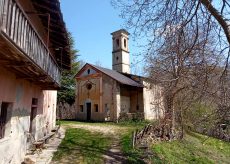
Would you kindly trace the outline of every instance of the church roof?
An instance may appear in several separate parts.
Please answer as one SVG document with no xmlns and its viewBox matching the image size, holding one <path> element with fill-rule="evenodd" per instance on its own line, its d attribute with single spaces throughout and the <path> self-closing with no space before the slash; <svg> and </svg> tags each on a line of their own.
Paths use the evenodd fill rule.
<svg viewBox="0 0 230 164">
<path fill-rule="evenodd" d="M 143 85 L 135 81 L 130 78 L 129 78 L 122 74 L 114 70 L 109 69 L 101 67 L 87 63 L 84 67 L 87 65 L 89 65 L 95 69 L 107 75 L 120 83 L 123 84 L 131 86 L 139 87 L 143 87 Z"/>
</svg>

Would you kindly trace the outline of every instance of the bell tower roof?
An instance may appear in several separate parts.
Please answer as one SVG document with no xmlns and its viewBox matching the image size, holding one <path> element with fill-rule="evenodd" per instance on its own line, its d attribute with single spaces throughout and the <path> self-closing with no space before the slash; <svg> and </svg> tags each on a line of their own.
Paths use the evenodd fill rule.
<svg viewBox="0 0 230 164">
<path fill-rule="evenodd" d="M 121 34 L 122 33 L 127 35 L 127 36 L 131 34 L 126 30 L 124 29 L 119 29 L 121 30 L 118 30 L 114 32 L 111 33 L 111 35 Z"/>
</svg>

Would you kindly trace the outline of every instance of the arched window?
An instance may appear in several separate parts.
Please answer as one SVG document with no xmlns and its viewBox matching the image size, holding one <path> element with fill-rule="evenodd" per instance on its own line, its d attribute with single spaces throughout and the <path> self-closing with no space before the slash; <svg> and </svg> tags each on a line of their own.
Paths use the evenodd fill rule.
<svg viewBox="0 0 230 164">
<path fill-rule="evenodd" d="M 126 43 L 127 45 L 126 40 L 126 39 L 124 39 L 124 46 L 126 49 Z"/>
</svg>

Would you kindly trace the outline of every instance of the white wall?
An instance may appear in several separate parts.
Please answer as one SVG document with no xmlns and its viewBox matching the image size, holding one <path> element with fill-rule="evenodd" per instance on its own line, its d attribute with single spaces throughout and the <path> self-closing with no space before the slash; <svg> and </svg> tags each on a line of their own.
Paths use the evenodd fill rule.
<svg viewBox="0 0 230 164">
<path fill-rule="evenodd" d="M 143 90 L 144 107 L 144 111 L 145 119 L 151 120 L 156 119 L 162 118 L 164 115 L 164 107 L 163 100 L 162 89 L 160 86 L 153 84 L 150 83 L 146 81 L 143 81 L 143 85 L 145 86 Z"/>
</svg>

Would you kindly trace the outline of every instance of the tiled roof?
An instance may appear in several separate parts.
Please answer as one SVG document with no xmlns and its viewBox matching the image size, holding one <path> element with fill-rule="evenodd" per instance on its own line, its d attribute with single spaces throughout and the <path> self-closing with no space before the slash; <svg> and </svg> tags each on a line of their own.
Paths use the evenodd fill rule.
<svg viewBox="0 0 230 164">
<path fill-rule="evenodd" d="M 129 78 L 118 72 L 114 70 L 109 69 L 97 66 L 91 64 L 87 64 L 93 67 L 98 70 L 114 79 L 122 84 L 133 86 L 138 87 L 143 87 L 143 85 L 135 81 L 130 78 Z"/>
</svg>

